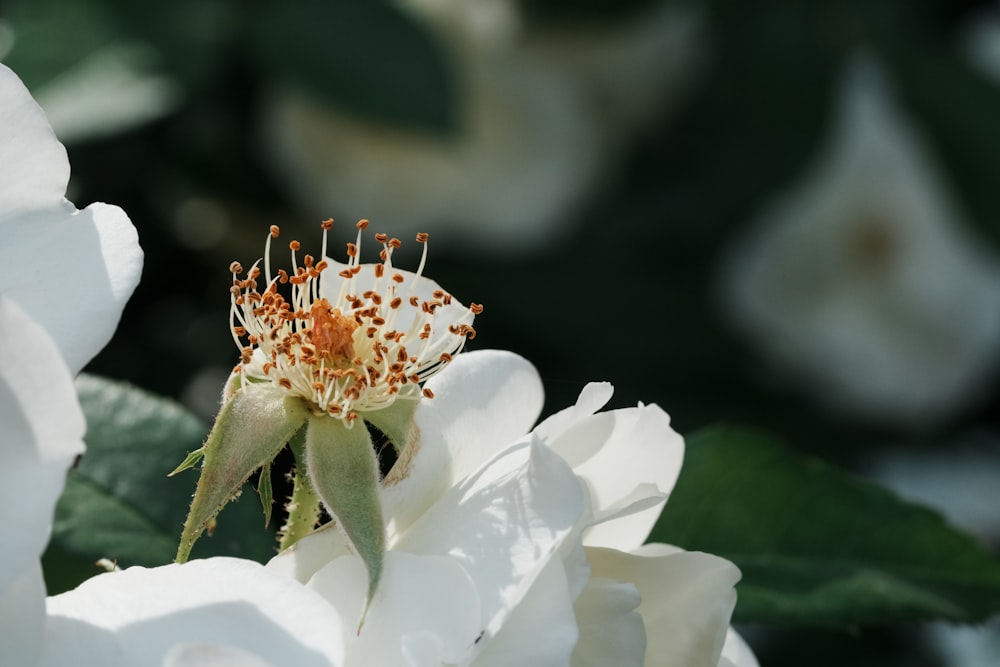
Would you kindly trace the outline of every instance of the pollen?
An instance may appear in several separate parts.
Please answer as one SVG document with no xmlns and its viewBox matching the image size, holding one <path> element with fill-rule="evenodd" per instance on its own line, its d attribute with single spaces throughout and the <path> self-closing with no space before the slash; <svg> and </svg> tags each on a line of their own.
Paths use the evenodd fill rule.
<svg viewBox="0 0 1000 667">
<path fill-rule="evenodd" d="M 342 420 L 348 428 L 367 413 L 387 408 L 397 400 L 431 399 L 434 393 L 421 385 L 444 368 L 475 334 L 471 324 L 482 309 L 477 303 L 467 307 L 423 274 L 428 246 L 426 232 L 416 236 L 423 250 L 416 272 L 397 269 L 392 262 L 394 252 L 403 245 L 399 240 L 380 233 L 373 236 L 380 247 L 378 263 L 361 264 L 363 235 L 370 223 L 365 219 L 356 223 L 357 238 L 347 245 L 345 264 L 327 257 L 327 237 L 335 222 L 330 219 L 322 221 L 322 247 L 318 256 L 302 255 L 300 264 L 296 255 L 303 247 L 296 239 L 289 243 L 292 267 L 271 272 L 271 240 L 278 237 L 279 230 L 272 226 L 265 242 L 264 257 L 253 264 L 245 274 L 239 262 L 232 262 L 230 328 L 242 362 L 233 370 L 245 381 L 271 383 L 311 404 L 315 413 Z"/>
<path fill-rule="evenodd" d="M 313 324 L 309 330 L 310 338 L 317 354 L 335 363 L 354 357 L 353 346 L 353 332 L 360 326 L 356 320 L 343 316 L 339 309 L 333 309 L 327 299 L 322 298 L 311 305 L 310 316 Z"/>
</svg>

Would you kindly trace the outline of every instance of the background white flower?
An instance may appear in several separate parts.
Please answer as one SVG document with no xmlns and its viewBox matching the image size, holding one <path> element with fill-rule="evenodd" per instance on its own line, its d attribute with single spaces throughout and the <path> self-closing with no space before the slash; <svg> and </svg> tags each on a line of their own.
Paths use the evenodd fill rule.
<svg viewBox="0 0 1000 667">
<path fill-rule="evenodd" d="M 420 434 L 417 451 L 404 464 L 406 475 L 391 474 L 381 496 L 390 536 L 385 579 L 358 638 L 348 637 L 348 664 L 372 664 L 372 659 L 415 665 L 463 664 L 490 665 L 530 664 L 719 665 L 733 606 L 738 569 L 723 559 L 660 545 L 642 545 L 677 477 L 683 452 L 683 440 L 669 428 L 669 419 L 656 405 L 594 414 L 610 397 L 611 385 L 588 385 L 576 404 L 530 430 L 542 406 L 541 381 L 530 363 L 514 354 L 496 351 L 464 353 L 429 383 L 436 398 L 422 403 L 415 414 Z M 268 567 L 304 582 L 329 597 L 345 617 L 359 614 L 364 597 L 361 561 L 348 552 L 337 530 L 321 529 L 271 561 Z M 738 665 L 755 665 L 751 656 Z"/>
<path fill-rule="evenodd" d="M 896 107 L 880 71 L 870 60 L 859 59 L 845 72 L 832 137 L 806 178 L 764 212 L 742 243 L 734 247 L 724 274 L 724 291 L 735 321 L 777 365 L 806 383 L 822 402 L 867 418 L 907 423 L 927 423 L 950 415 L 972 400 L 1000 357 L 1000 265 L 971 236 L 914 129 Z"/>
<path fill-rule="evenodd" d="M 275 87 L 265 117 L 265 130 L 276 172 L 306 209 L 348 218 L 364 214 L 399 236 L 431 228 L 450 232 L 441 236 L 450 242 L 475 241 L 483 252 L 532 251 L 542 242 L 553 240 L 571 221 L 571 214 L 599 184 L 635 132 L 679 96 L 678 89 L 696 69 L 698 22 L 694 14 L 669 3 L 657 3 L 620 24 L 558 29 L 527 25 L 521 9 L 512 1 L 401 0 L 398 6 L 429 29 L 441 44 L 457 82 L 460 108 L 455 136 L 436 136 L 429 132 L 389 126 L 343 113 L 291 88 Z"/>
</svg>

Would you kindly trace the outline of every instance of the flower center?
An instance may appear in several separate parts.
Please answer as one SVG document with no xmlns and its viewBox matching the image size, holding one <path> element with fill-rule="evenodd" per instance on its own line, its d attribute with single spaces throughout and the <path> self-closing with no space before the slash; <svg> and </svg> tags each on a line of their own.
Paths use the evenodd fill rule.
<svg viewBox="0 0 1000 667">
<path fill-rule="evenodd" d="M 318 356 L 334 363 L 342 362 L 354 356 L 352 337 L 359 324 L 355 319 L 344 316 L 339 309 L 333 309 L 327 299 L 322 298 L 312 304 L 310 311 L 312 325 L 308 337 L 315 349 Z"/>
<path fill-rule="evenodd" d="M 265 246 L 265 255 L 241 278 L 242 268 L 236 261 L 229 267 L 233 275 L 231 314 L 233 338 L 241 352 L 241 363 L 234 368 L 244 382 L 270 382 L 310 402 L 315 413 L 326 413 L 350 424 L 362 413 L 386 408 L 397 399 L 432 398 L 430 390 L 421 388 L 422 383 L 442 369 L 463 347 L 466 339 L 476 336 L 470 323 L 483 309 L 477 304 L 465 307 L 432 281 L 421 275 L 426 260 L 427 234 L 417 234 L 417 239 L 425 248 L 416 274 L 395 269 L 390 258 L 401 242 L 378 233 L 374 237 L 382 246 L 379 264 L 359 264 L 361 237 L 369 222 L 359 221 L 357 243 L 347 243 L 347 265 L 326 258 L 327 234 L 334 221 L 323 221 L 323 252 L 318 262 L 308 254 L 297 264 L 298 241 L 291 241 L 292 271 L 280 270 L 272 276 L 270 265 L 270 243 L 280 232 L 272 225 Z M 265 289 L 257 291 L 263 260 Z M 277 288 L 290 285 L 290 296 L 286 299 Z"/>
</svg>

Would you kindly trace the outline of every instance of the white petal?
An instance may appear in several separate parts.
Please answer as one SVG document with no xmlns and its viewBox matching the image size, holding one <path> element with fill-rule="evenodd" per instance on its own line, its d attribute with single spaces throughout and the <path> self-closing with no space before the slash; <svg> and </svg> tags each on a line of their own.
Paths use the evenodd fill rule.
<svg viewBox="0 0 1000 667">
<path fill-rule="evenodd" d="M 31 320 L 19 306 L 4 295 L 0 295 L 0 342 L 5 349 L 13 351 L 0 366 L 0 422 L 3 426 L 3 464 L 0 468 L 0 518 L 4 527 L 0 534 L 0 594 L 26 571 L 35 567 L 48 541 L 55 504 L 62 491 L 66 472 L 76 456 L 83 452 L 84 419 L 76 396 L 72 377 L 52 340 L 41 326 Z"/>
<path fill-rule="evenodd" d="M 727 635 L 729 622 L 736 599 L 735 585 L 740 575 L 739 570 L 727 560 L 699 552 L 680 552 L 667 555 L 646 556 L 599 548 L 587 548 L 593 576 L 634 583 L 643 599 L 638 609 L 646 628 L 647 643 L 646 664 L 650 667 L 716 667 Z"/>
<path fill-rule="evenodd" d="M 558 551 L 566 539 L 574 530 L 584 511 L 584 497 L 578 481 L 567 465 L 547 448 L 537 443 L 522 442 L 507 449 L 449 492 L 417 521 L 400 539 L 395 548 L 415 553 L 447 555 L 461 563 L 475 584 L 482 604 L 482 627 L 488 636 L 493 636 L 530 588 L 542 569 L 551 558 L 559 558 Z"/>
<path fill-rule="evenodd" d="M 385 488 L 382 497 L 384 515 L 388 518 L 390 536 L 400 533 L 449 489 L 470 474 L 502 448 L 528 432 L 542 408 L 543 392 L 540 379 L 532 364 L 516 354 L 495 349 L 460 354 L 438 375 L 425 385 L 434 392 L 434 399 L 421 401 L 415 416 L 420 437 L 419 448 L 411 462 L 409 476 L 400 482 Z"/>
<path fill-rule="evenodd" d="M 535 433 L 545 442 L 551 442 L 581 420 L 594 414 L 608 403 L 613 394 L 613 385 L 607 382 L 593 382 L 587 384 L 582 390 L 575 404 L 548 417 L 535 427 Z"/>
<path fill-rule="evenodd" d="M 0 224 L 6 223 L 12 217 L 41 208 L 49 208 L 63 199 L 69 179 L 70 170 L 66 151 L 56 138 L 42 110 L 34 101 L 20 80 L 9 68 L 0 63 L 0 153 L 4 157 L 0 162 Z"/>
<path fill-rule="evenodd" d="M 273 575 L 257 563 L 233 558 L 215 558 L 149 569 L 136 567 L 92 577 L 75 590 L 49 598 L 44 659 L 41 666 L 158 667 L 177 645 L 212 644 L 246 651 L 264 664 L 327 667 L 343 664 L 344 645 L 340 618 L 335 609 L 314 592 L 297 583 Z"/>
<path fill-rule="evenodd" d="M 327 299 L 337 308 L 343 302 L 346 295 L 359 296 L 369 291 L 378 292 L 387 301 L 398 295 L 407 303 L 391 312 L 396 319 L 387 324 L 393 329 L 404 332 L 409 330 L 417 313 L 422 312 L 408 304 L 410 296 L 416 296 L 421 302 L 434 300 L 434 292 L 447 292 L 436 282 L 424 276 L 394 267 L 387 267 L 382 278 L 376 276 L 376 264 L 370 263 L 359 265 L 357 273 L 348 280 L 339 274 L 348 266 L 327 256 L 329 267 L 323 272 L 320 284 L 320 296 Z M 452 352 L 454 336 L 449 334 L 449 326 L 457 324 L 470 324 L 474 318 L 468 308 L 454 299 L 450 304 L 439 306 L 435 311 L 429 343 L 432 349 L 436 341 L 449 339 L 447 352 Z M 391 278 L 395 274 L 401 275 L 404 279 L 398 284 Z M 416 354 L 417 349 L 410 352 Z"/>
<path fill-rule="evenodd" d="M 37 560 L 22 571 L 13 581 L 8 580 L 5 588 L 0 591 L 0 654 L 4 659 L 4 664 L 34 666 L 42 650 L 43 630 L 45 623 L 45 587 L 40 564 Z"/>
<path fill-rule="evenodd" d="M 162 663 L 163 667 L 275 667 L 270 663 L 265 661 L 254 655 L 236 647 L 211 644 L 189 644 L 187 645 L 177 645 L 168 651 Z"/>
<path fill-rule="evenodd" d="M 390 550 L 386 554 L 382 579 L 359 633 L 355 636 L 355 629 L 361 618 L 367 592 L 367 576 L 362 560 L 353 556 L 338 558 L 316 573 L 308 585 L 330 601 L 341 613 L 349 630 L 348 660 L 355 665 L 394 665 L 403 663 L 405 652 L 428 651 L 427 634 L 437 638 L 441 655 L 446 662 L 457 663 L 472 647 L 480 629 L 479 604 L 474 585 L 459 563 L 444 556 L 422 556 Z"/>
<path fill-rule="evenodd" d="M 574 606 L 580 633 L 580 639 L 573 653 L 572 667 L 599 667 L 607 665 L 643 667 L 645 661 L 646 649 L 645 627 L 641 615 L 636 611 L 642 599 L 635 585 L 602 578 L 592 578 L 584 589 Z"/>
<path fill-rule="evenodd" d="M 4 222 L 3 229 L 9 240 L 0 246 L 0 280 L 10 296 L 46 328 L 56 341 L 71 369 L 78 372 L 104 345 L 115 331 L 122 309 L 140 278 L 142 257 L 134 227 L 121 209 L 103 204 L 94 204 L 79 213 L 59 207 L 38 211 Z M 39 271 L 38 261 L 41 256 L 53 264 Z"/>
<path fill-rule="evenodd" d="M 290 547 L 280 552 L 267 563 L 266 568 L 276 574 L 305 583 L 319 570 L 334 559 L 353 553 L 350 544 L 342 530 L 332 523 L 326 525 L 296 542 Z"/>
<path fill-rule="evenodd" d="M 729 628 L 718 666 L 719 667 L 759 667 L 759 663 L 751 649 L 735 630 Z"/>
<path fill-rule="evenodd" d="M 595 514 L 602 522 L 590 528 L 584 535 L 584 544 L 629 550 L 640 546 L 646 539 L 679 475 L 684 451 L 683 438 L 670 427 L 670 417 L 656 405 L 617 410 L 584 417 L 547 443 L 572 465 L 575 473 L 586 482 Z"/>
<path fill-rule="evenodd" d="M 542 570 L 526 595 L 510 614 L 497 634 L 491 638 L 485 636 L 477 643 L 483 650 L 472 663 L 477 667 L 506 667 L 510 665 L 528 665 L 542 667 L 569 664 L 569 659 L 578 638 L 578 629 L 564 570 L 559 559 L 550 559 Z"/>
<path fill-rule="evenodd" d="M 438 667 L 444 663 L 443 650 L 443 643 L 438 636 L 428 632 L 419 632 L 406 634 L 401 641 L 402 650 L 405 667 Z"/>
<path fill-rule="evenodd" d="M 53 135 L 44 115 L 17 78 L 7 68 L 0 66 L 0 228 L 7 239 L 0 246 L 0 288 L 43 326 L 56 341 L 72 372 L 78 372 L 112 336 L 123 308 L 138 281 L 143 263 L 135 229 L 121 208 L 96 203 L 79 212 L 64 197 L 69 170 L 65 152 Z"/>
</svg>

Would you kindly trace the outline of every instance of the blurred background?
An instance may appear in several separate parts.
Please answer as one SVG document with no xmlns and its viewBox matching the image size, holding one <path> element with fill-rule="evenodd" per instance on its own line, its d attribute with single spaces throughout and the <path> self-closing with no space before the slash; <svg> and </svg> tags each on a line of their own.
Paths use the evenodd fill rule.
<svg viewBox="0 0 1000 667">
<path fill-rule="evenodd" d="M 470 348 L 510 348 L 536 363 L 547 385 L 546 413 L 567 406 L 588 381 L 609 380 L 616 386 L 613 408 L 653 401 L 666 409 L 682 434 L 715 422 L 748 425 L 777 434 L 799 449 L 877 480 L 934 507 L 996 549 L 1000 541 L 1000 3 L 933 0 L 678 2 L 659 0 L 289 0 L 283 3 L 246 0 L 7 0 L 0 8 L 0 56 L 31 88 L 68 150 L 73 170 L 68 197 L 80 207 L 99 200 L 122 205 L 136 225 L 146 256 L 145 274 L 113 341 L 88 369 L 174 398 L 209 420 L 237 354 L 227 330 L 231 260 L 248 265 L 260 256 L 269 224 L 318 253 L 321 219 L 335 217 L 334 246 L 352 239 L 356 219 L 404 240 L 397 265 L 413 269 L 420 258 L 415 233 L 430 232 L 428 274 L 462 301 L 486 304 Z M 917 625 L 852 631 L 745 629 L 763 665 L 996 665 L 1000 651 L 997 632 Z"/>
</svg>

